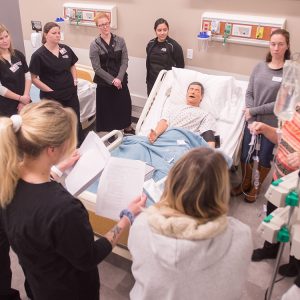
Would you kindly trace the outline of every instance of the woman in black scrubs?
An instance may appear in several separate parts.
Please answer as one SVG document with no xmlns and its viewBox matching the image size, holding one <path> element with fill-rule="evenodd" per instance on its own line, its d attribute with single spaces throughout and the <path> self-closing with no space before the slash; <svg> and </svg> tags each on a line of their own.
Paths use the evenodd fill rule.
<svg viewBox="0 0 300 300">
<path fill-rule="evenodd" d="M 10 35 L 6 27 L 2 24 L 0 24 L 0 117 L 4 116 L 9 117 L 17 113 L 22 107 L 30 102 L 30 90 L 31 82 L 29 70 L 23 53 L 13 48 Z M 0 299 L 5 300 L 9 299 L 12 300 L 21 300 L 19 292 L 11 287 L 12 273 L 10 267 L 10 259 L 9 252 L 10 246 L 6 235 L 0 227 Z"/>
<path fill-rule="evenodd" d="M 172 39 L 168 36 L 169 30 L 169 24 L 164 18 L 160 18 L 156 20 L 154 26 L 154 30 L 157 38 L 150 40 L 146 48 L 147 57 L 146 60 L 147 75 L 146 79 L 147 87 L 147 94 L 149 95 L 155 82 L 158 75 L 161 70 L 170 70 L 174 67 L 180 68 L 184 68 L 184 59 L 183 52 L 181 47 L 176 41 Z"/>
<path fill-rule="evenodd" d="M 40 89 L 40 98 L 54 100 L 60 102 L 63 106 L 72 108 L 76 113 L 78 121 L 77 131 L 78 139 L 78 143 L 81 144 L 83 140 L 83 135 L 80 120 L 80 110 L 79 101 L 77 93 L 77 76 L 75 64 L 78 60 L 77 57 L 70 47 L 60 43 L 61 34 L 59 25 L 54 22 L 47 22 L 43 29 L 43 45 L 37 50 L 32 55 L 29 68 L 30 70 L 33 83 Z"/>
<path fill-rule="evenodd" d="M 22 110 L 17 119 L 0 118 L 0 141 L 7 141 L 0 144 L 0 174 L 0 178 L 6 177 L 6 181 L 1 180 L 0 191 L 0 230 L 2 225 L 12 247 L 17 255 L 26 275 L 34 296 L 35 300 L 99 300 L 99 291 L 100 285 L 97 265 L 109 254 L 118 241 L 123 231 L 128 229 L 145 204 L 146 196 L 139 196 L 129 204 L 127 209 L 121 211 L 119 221 L 102 237 L 94 241 L 94 235 L 89 220 L 88 213 L 81 202 L 66 191 L 62 185 L 51 180 L 51 166 L 61 162 L 74 148 L 76 144 L 76 116 L 70 108 L 63 108 L 58 102 L 45 100 L 37 103 L 32 103 Z M 20 154 L 23 158 L 22 163 L 17 162 Z M 11 151 L 6 151 L 8 143 Z"/>
<path fill-rule="evenodd" d="M 31 82 L 30 75 L 24 55 L 19 51 L 13 48 L 10 35 L 7 29 L 4 25 L 0 24 L 0 116 L 10 116 L 17 113 L 22 107 L 30 102 L 30 90 Z"/>
<path fill-rule="evenodd" d="M 90 46 L 90 57 L 93 68 L 95 72 L 94 82 L 97 83 L 96 104 L 96 131 L 110 131 L 116 129 L 124 129 L 124 134 L 134 134 L 134 130 L 131 126 L 131 97 L 127 86 L 128 78 L 126 71 L 128 66 L 128 53 L 124 39 L 111 33 L 110 30 L 110 21 L 106 13 L 98 13 L 95 18 L 96 25 L 99 29 L 99 34 Z"/>
</svg>

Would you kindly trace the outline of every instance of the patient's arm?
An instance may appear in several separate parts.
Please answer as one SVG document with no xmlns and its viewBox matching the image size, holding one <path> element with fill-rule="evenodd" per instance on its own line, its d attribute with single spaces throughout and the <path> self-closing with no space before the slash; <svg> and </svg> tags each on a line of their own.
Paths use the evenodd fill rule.
<svg viewBox="0 0 300 300">
<path fill-rule="evenodd" d="M 203 138 L 208 144 L 211 148 L 215 148 L 215 141 L 214 132 L 212 130 L 208 130 L 201 134 L 201 135 Z"/>
<path fill-rule="evenodd" d="M 148 133 L 148 138 L 150 142 L 150 143 L 154 143 L 161 134 L 165 132 L 168 127 L 168 123 L 167 120 L 163 119 L 161 119 L 157 124 L 157 125 L 154 131 L 152 128 L 149 134 Z"/>
</svg>

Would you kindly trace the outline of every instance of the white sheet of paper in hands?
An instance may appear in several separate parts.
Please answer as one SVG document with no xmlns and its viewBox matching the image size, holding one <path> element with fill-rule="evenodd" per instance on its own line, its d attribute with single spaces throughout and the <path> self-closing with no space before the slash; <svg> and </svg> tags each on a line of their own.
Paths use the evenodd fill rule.
<svg viewBox="0 0 300 300">
<path fill-rule="evenodd" d="M 87 136 L 79 149 L 80 154 L 81 154 L 80 158 L 69 173 L 65 179 L 65 184 L 66 188 L 72 195 L 76 196 L 83 192 L 83 191 L 97 179 L 104 168 L 107 162 L 110 157 L 110 153 L 102 141 L 99 137 L 95 132 L 91 131 Z"/>
<path fill-rule="evenodd" d="M 113 157 L 110 158 L 101 175 L 98 187 L 96 205 L 96 214 L 115 220 L 119 219 L 120 210 L 127 208 L 129 203 L 138 196 L 142 195 L 145 171 L 145 162 L 135 160 Z"/>
<path fill-rule="evenodd" d="M 164 185 L 167 178 L 167 177 L 168 176 L 164 177 L 160 180 L 156 182 L 152 179 L 149 180 L 144 182 L 144 186 L 143 187 L 148 197 L 148 199 L 152 200 L 155 203 L 159 202 L 161 198 L 162 194 L 164 190 Z"/>
</svg>

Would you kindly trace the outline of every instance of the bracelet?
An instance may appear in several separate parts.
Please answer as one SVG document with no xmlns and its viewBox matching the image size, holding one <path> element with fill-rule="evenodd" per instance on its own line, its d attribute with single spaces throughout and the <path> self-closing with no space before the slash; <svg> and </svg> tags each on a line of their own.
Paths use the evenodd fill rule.
<svg viewBox="0 0 300 300">
<path fill-rule="evenodd" d="M 61 170 L 54 165 L 51 167 L 51 172 L 52 172 L 58 176 L 59 178 L 62 177 L 63 173 Z"/>
<path fill-rule="evenodd" d="M 135 218 L 133 214 L 130 210 L 126 209 L 123 209 L 120 213 L 120 219 L 124 216 L 128 218 L 129 219 L 131 226 L 133 223 Z"/>
<path fill-rule="evenodd" d="M 22 95 L 20 95 L 18 101 L 21 102 L 20 100 L 21 100 Z"/>
</svg>

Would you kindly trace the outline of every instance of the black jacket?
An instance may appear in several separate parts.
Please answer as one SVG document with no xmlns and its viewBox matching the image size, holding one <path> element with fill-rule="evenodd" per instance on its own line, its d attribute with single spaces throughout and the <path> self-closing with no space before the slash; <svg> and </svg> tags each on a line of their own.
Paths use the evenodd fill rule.
<svg viewBox="0 0 300 300">
<path fill-rule="evenodd" d="M 159 43 L 157 38 L 150 40 L 146 48 L 147 57 L 146 61 L 147 75 L 146 82 L 150 82 L 154 83 L 159 72 L 160 71 L 164 69 L 167 70 L 171 70 L 172 67 L 183 68 L 184 68 L 184 58 L 182 49 L 180 45 L 174 40 L 169 37 L 167 37 L 164 43 L 167 49 L 168 57 L 167 63 L 164 59 L 161 62 L 161 69 L 155 71 L 159 71 L 158 72 L 155 78 L 150 78 L 150 73 L 153 67 L 153 65 L 151 61 L 151 53 L 155 47 L 162 43 Z"/>
</svg>

